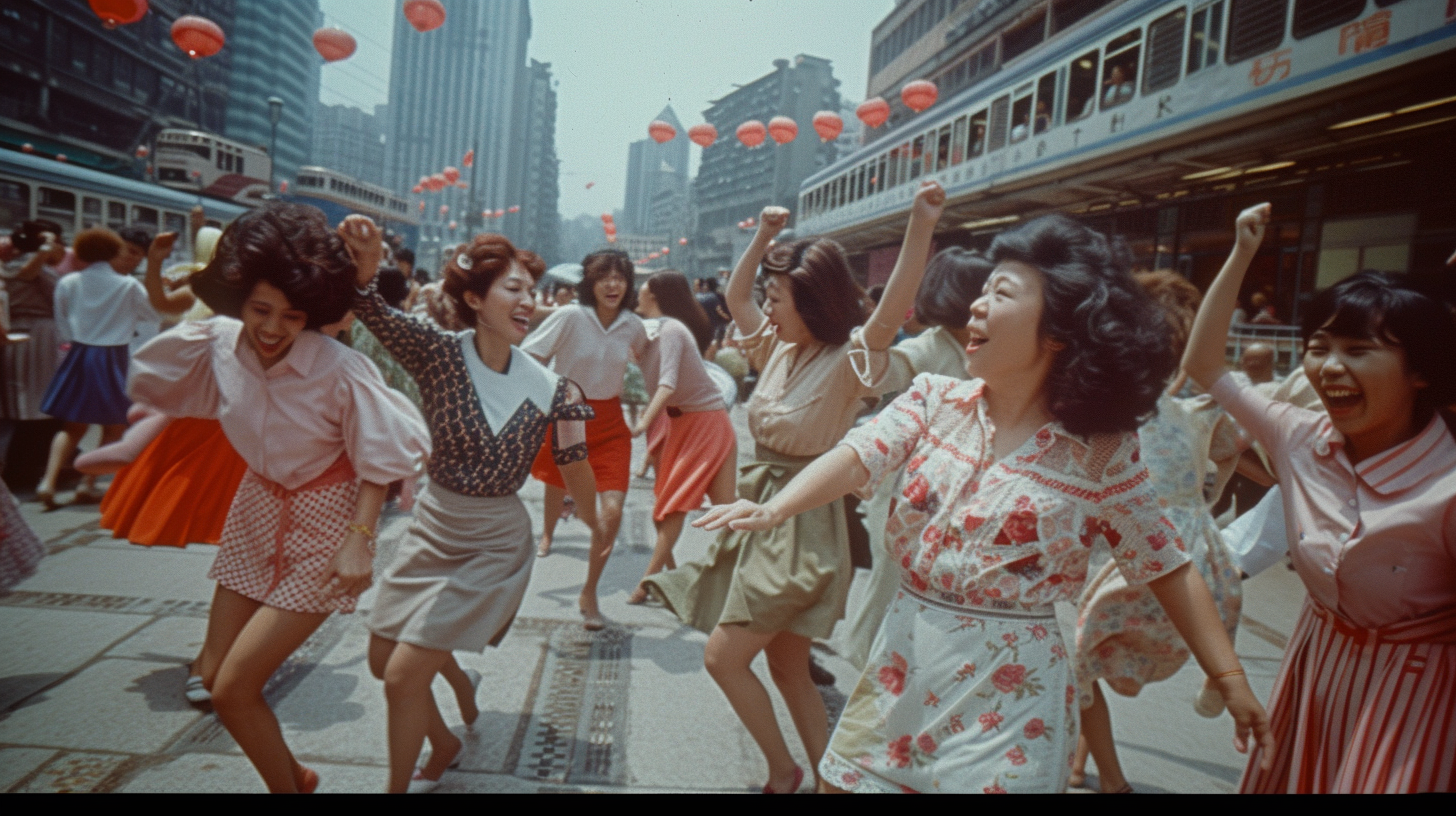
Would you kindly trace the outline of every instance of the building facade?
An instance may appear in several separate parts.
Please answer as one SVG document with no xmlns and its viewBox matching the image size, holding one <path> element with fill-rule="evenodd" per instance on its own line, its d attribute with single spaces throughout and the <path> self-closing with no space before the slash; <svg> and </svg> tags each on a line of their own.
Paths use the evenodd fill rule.
<svg viewBox="0 0 1456 816">
<path fill-rule="evenodd" d="M 312 35 L 324 22 L 317 0 L 247 0 L 235 3 L 235 20 L 228 34 L 228 48 L 232 53 L 225 136 L 248 144 L 270 147 L 272 132 L 268 99 L 275 96 L 285 102 L 278 128 L 273 172 L 279 181 L 294 179 L 300 166 L 311 164 L 312 135 L 320 94 L 322 59 L 312 46 Z"/>
<path fill-rule="evenodd" d="M 659 223 L 658 200 L 661 193 L 685 197 L 689 182 L 690 142 L 685 129 L 672 107 L 668 105 L 656 118 L 673 126 L 677 131 L 676 138 L 661 144 L 651 139 L 641 140 L 630 145 L 624 211 L 621 226 L 625 232 L 644 234 L 664 234 L 685 229 L 680 217 L 681 210 L 667 215 L 667 223 Z"/>
<path fill-rule="evenodd" d="M 227 30 L 233 29 L 236 0 L 151 0 L 149 14 L 137 23 L 107 31 L 84 0 L 0 0 L 0 145 L 14 149 L 29 142 L 39 154 L 65 154 L 70 161 L 103 170 L 142 176 L 147 162 L 137 158 L 137 148 L 150 145 L 158 130 L 168 127 L 197 128 L 222 135 L 227 122 L 235 47 L 226 48 L 214 57 L 192 61 L 170 39 L 170 27 L 179 15 L 190 13 L 208 17 Z"/>
<path fill-rule="evenodd" d="M 557 96 L 551 65 L 532 59 L 526 75 L 525 112 L 525 138 L 521 140 L 524 156 L 523 165 L 525 172 L 522 189 L 521 208 L 520 241 L 522 246 L 542 256 L 550 266 L 560 263 L 559 162 L 555 147 Z"/>
<path fill-rule="evenodd" d="M 720 139 L 712 148 L 705 150 L 692 191 L 692 201 L 696 216 L 693 244 L 695 265 L 700 269 L 731 266 L 737 222 L 757 217 L 765 206 L 774 205 L 797 210 L 799 186 L 806 178 L 834 162 L 838 152 L 836 144 L 820 142 L 812 128 L 813 116 L 820 110 L 840 111 L 841 99 L 829 60 L 801 54 L 793 60 L 776 60 L 774 70 L 715 101 L 704 113 L 704 120 L 718 128 Z M 791 117 L 799 126 L 799 138 L 786 145 L 775 145 L 771 139 L 758 148 L 746 148 L 734 135 L 739 125 L 752 119 L 765 123 L 778 116 Z"/>
<path fill-rule="evenodd" d="M 347 105 L 320 105 L 317 110 L 312 135 L 312 145 L 309 164 L 337 171 L 362 181 L 384 186 L 385 147 L 383 124 L 387 115 L 387 106 L 378 106 L 374 115 Z"/>
</svg>

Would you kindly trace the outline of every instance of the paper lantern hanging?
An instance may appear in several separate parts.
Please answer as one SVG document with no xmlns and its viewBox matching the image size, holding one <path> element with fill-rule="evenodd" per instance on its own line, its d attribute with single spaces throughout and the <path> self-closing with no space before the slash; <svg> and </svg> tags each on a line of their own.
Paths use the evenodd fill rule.
<svg viewBox="0 0 1456 816">
<path fill-rule="evenodd" d="M 457 230 L 459 225 L 457 221 L 451 221 L 448 225 L 448 229 L 453 232 Z"/>
<path fill-rule="evenodd" d="M 888 121 L 891 111 L 889 103 L 881 97 L 874 97 L 860 104 L 856 111 L 857 117 L 868 127 L 872 129 L 880 127 Z"/>
<path fill-rule="evenodd" d="M 670 247 L 662 247 L 659 253 L 663 256 L 669 255 L 671 251 Z"/>
<path fill-rule="evenodd" d="M 286 180 L 280 182 L 279 187 L 279 193 L 283 195 L 287 195 L 289 191 L 290 187 L 289 182 Z"/>
<path fill-rule="evenodd" d="M 423 193 L 425 188 L 421 185 L 418 184 L 412 188 L 411 193 L 418 195 Z"/>
<path fill-rule="evenodd" d="M 171 35 L 175 44 L 191 58 L 197 59 L 214 56 L 226 45 L 226 37 L 220 26 L 210 20 L 196 15 L 186 15 L 176 19 L 171 28 Z"/>
<path fill-rule="evenodd" d="M 494 211 L 495 218 L 499 219 L 504 217 L 506 213 L 505 209 L 498 209 Z"/>
<path fill-rule="evenodd" d="M 777 144 L 788 144 L 796 140 L 799 130 L 797 123 L 791 118 L 782 116 L 772 118 L 768 127 L 770 135 Z"/>
<path fill-rule="evenodd" d="M 610 213 L 604 213 L 601 217 L 604 224 L 609 224 L 613 223 L 614 219 L 613 215 Z"/>
<path fill-rule="evenodd" d="M 438 212 L 441 217 L 448 215 L 450 211 L 450 207 L 447 205 L 441 205 Z"/>
<path fill-rule="evenodd" d="M 691 141 L 703 148 L 711 147 L 716 141 L 719 135 L 716 127 L 710 124 L 703 123 L 691 127 L 688 132 Z"/>
<path fill-rule="evenodd" d="M 424 213 L 426 208 L 426 204 L 423 200 L 418 203 L 418 209 L 420 213 Z"/>
<path fill-rule="evenodd" d="M 403 12 L 411 26 L 421 33 L 432 31 L 441 27 L 446 22 L 446 11 L 443 5 L 437 0 L 409 0 L 404 4 Z"/>
<path fill-rule="evenodd" d="M 335 62 L 347 59 L 357 51 L 357 42 L 354 37 L 347 32 L 337 28 L 321 28 L 314 33 L 312 40 L 315 49 L 326 62 Z"/>
<path fill-rule="evenodd" d="M 749 148 L 755 148 L 763 144 L 768 131 L 763 123 L 756 120 L 751 120 L 740 125 L 736 131 L 736 136 L 743 145 Z"/>
<path fill-rule="evenodd" d="M 475 159 L 475 153 L 474 148 L 466 152 L 462 162 L 462 167 L 466 168 L 470 168 L 473 166 Z"/>
<path fill-rule="evenodd" d="M 671 141 L 677 137 L 677 129 L 667 122 L 656 120 L 649 124 L 648 132 L 651 138 L 659 144 L 664 144 Z"/>
<path fill-rule="evenodd" d="M 819 111 L 813 118 L 813 127 L 823 142 L 830 142 L 839 138 L 844 128 L 844 122 L 840 115 L 831 111 Z"/>
<path fill-rule="evenodd" d="M 458 168 L 451 166 L 443 169 L 442 175 L 447 184 L 454 185 L 458 183 L 461 177 L 461 174 Z"/>
<path fill-rule="evenodd" d="M 660 253 L 653 252 L 648 255 L 648 260 L 655 261 L 661 257 Z"/>
<path fill-rule="evenodd" d="M 89 5 L 91 9 L 101 20 L 104 27 L 109 30 L 115 29 L 119 26 L 139 22 L 147 14 L 149 7 L 148 0 L 89 0 Z"/>
<path fill-rule="evenodd" d="M 508 213 L 515 214 L 521 211 L 521 206 L 513 206 L 508 209 Z"/>
<path fill-rule="evenodd" d="M 142 145 L 137 147 L 135 154 L 137 159 L 143 160 L 147 158 L 150 152 L 148 146 Z"/>
<path fill-rule="evenodd" d="M 902 100 L 913 112 L 920 113 L 934 105 L 938 98 L 938 87 L 932 82 L 928 80 L 917 80 L 906 85 L 901 93 Z"/>
<path fill-rule="evenodd" d="M 36 151 L 33 145 L 29 143 L 24 143 L 21 147 L 21 152 L 28 154 L 32 154 Z"/>
<path fill-rule="evenodd" d="M 679 239 L 679 244 L 682 246 L 687 246 L 689 242 L 687 238 L 686 237 Z"/>
</svg>

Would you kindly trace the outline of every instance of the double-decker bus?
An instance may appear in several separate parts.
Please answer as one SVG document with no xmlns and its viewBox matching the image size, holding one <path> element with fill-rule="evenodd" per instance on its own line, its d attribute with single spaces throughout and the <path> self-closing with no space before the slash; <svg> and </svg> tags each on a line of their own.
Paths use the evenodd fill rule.
<svg viewBox="0 0 1456 816">
<path fill-rule="evenodd" d="M 158 182 L 170 188 L 255 207 L 261 205 L 269 190 L 272 161 L 266 150 L 196 130 L 164 129 L 155 137 L 154 160 Z"/>
</svg>

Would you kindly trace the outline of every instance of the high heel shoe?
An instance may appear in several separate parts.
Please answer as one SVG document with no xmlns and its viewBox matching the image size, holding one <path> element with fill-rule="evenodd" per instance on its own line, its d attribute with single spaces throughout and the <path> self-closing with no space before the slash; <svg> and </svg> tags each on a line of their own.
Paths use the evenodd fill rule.
<svg viewBox="0 0 1456 816">
<path fill-rule="evenodd" d="M 803 781 L 805 776 L 802 769 L 796 766 L 794 770 L 793 782 L 790 790 L 784 793 L 792 794 L 797 792 Z M 773 790 L 771 783 L 763 785 L 762 794 L 775 794 L 780 792 Z"/>
</svg>

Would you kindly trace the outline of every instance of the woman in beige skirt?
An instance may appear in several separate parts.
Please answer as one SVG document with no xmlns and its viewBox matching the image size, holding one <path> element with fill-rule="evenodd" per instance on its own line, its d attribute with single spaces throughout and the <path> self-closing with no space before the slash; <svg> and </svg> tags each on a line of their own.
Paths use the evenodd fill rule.
<svg viewBox="0 0 1456 816">
<path fill-rule="evenodd" d="M 914 301 L 929 256 L 931 240 L 946 195 L 938 184 L 926 181 L 915 198 L 900 258 L 879 306 L 862 330 L 865 300 L 838 245 L 826 239 L 804 239 L 769 248 L 788 220 L 789 211 L 771 206 L 763 211 L 757 235 L 732 275 L 726 297 L 746 354 L 761 374 L 748 408 L 756 460 L 741 470 L 737 495 L 760 503 L 770 500 L 810 461 L 834 447 L 854 423 L 863 398 L 879 394 L 857 377 L 850 355 L 857 350 L 884 356 Z M 843 615 L 852 574 L 843 504 L 839 500 L 766 532 L 722 534 L 702 561 L 645 579 L 644 585 L 684 622 L 709 634 L 704 664 L 764 754 L 770 769 L 766 793 L 792 793 L 802 784 L 803 772 L 795 763 L 779 729 L 767 691 L 749 666 L 760 652 L 766 653 L 772 677 L 784 698 L 809 757 L 816 767 L 827 745 L 827 713 L 808 671 L 811 640 L 828 637 Z M 753 284 L 761 262 L 767 276 L 765 309 L 754 304 Z"/>
<path fill-rule="evenodd" d="M 503 639 L 524 597 L 533 564 L 531 522 L 517 494 L 530 474 L 531 462 L 550 431 L 554 458 L 577 502 L 581 519 L 597 531 L 594 479 L 586 458 L 584 421 L 593 416 L 579 389 L 514 347 L 526 334 L 534 308 L 534 286 L 546 267 L 537 255 L 518 250 L 500 235 L 483 235 L 461 248 L 445 269 L 443 288 L 459 318 L 474 329 L 459 333 L 446 331 L 431 321 L 390 308 L 372 288 L 380 254 L 379 232 L 372 223 L 354 216 L 347 230 L 359 264 L 361 293 L 354 312 L 418 384 L 435 449 L 429 465 L 430 482 L 417 503 L 414 520 L 384 576 L 371 621 L 370 667 L 386 686 L 390 759 L 389 792 L 434 787 L 464 746 L 444 724 L 430 688 L 435 675 L 453 666 L 452 651 L 484 651 Z M 429 763 L 415 768 L 426 737 L 432 748 Z"/>
</svg>

